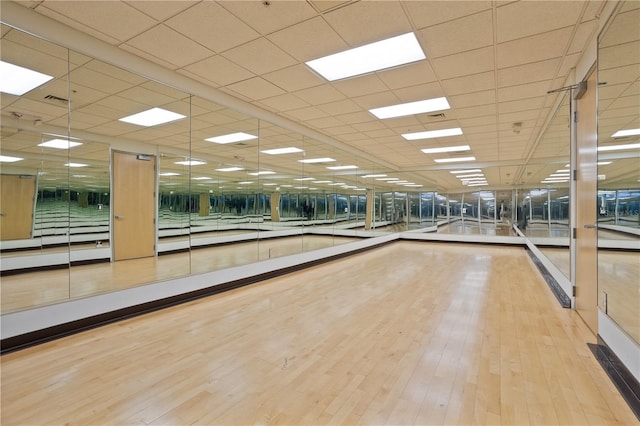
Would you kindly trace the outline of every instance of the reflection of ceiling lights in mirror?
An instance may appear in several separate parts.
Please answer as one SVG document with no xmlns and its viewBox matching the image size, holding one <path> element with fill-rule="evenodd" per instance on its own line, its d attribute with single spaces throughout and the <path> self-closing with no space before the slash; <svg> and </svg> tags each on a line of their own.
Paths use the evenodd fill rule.
<svg viewBox="0 0 640 426">
<path fill-rule="evenodd" d="M 69 162 L 71 163 L 66 163 L 63 165 L 71 168 L 75 168 L 86 167 L 88 166 L 88 164 L 78 163 Z"/>
<path fill-rule="evenodd" d="M 636 129 L 619 130 L 611 136 L 614 138 L 631 136 L 635 136 L 640 135 L 640 128 Z"/>
<path fill-rule="evenodd" d="M 180 165 L 193 166 L 202 165 L 206 164 L 206 162 L 198 160 L 187 160 L 183 161 L 175 162 L 174 164 Z"/>
<path fill-rule="evenodd" d="M 238 184 L 245 185 L 251 184 L 254 182 L 252 181 L 240 181 L 242 182 L 238 182 Z"/>
<path fill-rule="evenodd" d="M 243 168 L 239 167 L 227 167 L 229 168 L 223 168 L 215 169 L 216 171 L 225 172 L 229 172 L 245 170 Z"/>
<path fill-rule="evenodd" d="M 326 167 L 327 169 L 332 170 L 341 170 L 356 169 L 359 167 L 355 165 L 345 165 L 343 166 L 330 166 Z"/>
<path fill-rule="evenodd" d="M 23 160 L 23 158 L 10 156 L 2 155 L 0 155 L 0 162 L 15 162 Z"/>
<path fill-rule="evenodd" d="M 205 139 L 205 141 L 214 142 L 214 143 L 223 144 L 231 143 L 249 140 L 257 139 L 257 136 L 249 134 L 242 132 L 238 132 L 236 133 L 222 135 Z"/>
<path fill-rule="evenodd" d="M 426 154 L 440 153 L 453 152 L 459 152 L 471 150 L 469 145 L 461 145 L 459 146 L 455 146 L 443 147 L 423 149 L 421 151 Z"/>
<path fill-rule="evenodd" d="M 471 173 L 473 174 L 456 175 L 455 177 L 460 179 L 465 178 L 480 177 L 484 177 L 484 174 L 480 173 Z"/>
<path fill-rule="evenodd" d="M 37 146 L 59 149 L 68 149 L 73 147 L 82 145 L 82 143 L 78 142 L 69 141 L 64 139 L 53 139 L 37 145 Z"/>
<path fill-rule="evenodd" d="M 259 171 L 257 172 L 246 173 L 249 175 L 256 176 L 263 175 L 267 175 L 274 174 L 277 172 L 271 171 Z"/>
<path fill-rule="evenodd" d="M 382 181 L 395 181 L 400 179 L 398 178 L 388 177 L 386 178 L 378 178 L 375 180 Z"/>
<path fill-rule="evenodd" d="M 293 180 L 298 181 L 303 181 L 314 180 L 317 178 L 311 177 L 306 177 L 302 178 L 296 178 Z"/>
<path fill-rule="evenodd" d="M 260 152 L 271 155 L 276 155 L 294 153 L 303 152 L 303 150 L 295 147 L 288 147 L 286 148 L 282 148 L 272 149 L 260 151 Z"/>
<path fill-rule="evenodd" d="M 360 176 L 363 178 L 380 178 L 387 177 L 387 175 L 385 174 L 369 174 L 371 175 L 366 175 Z"/>
<path fill-rule="evenodd" d="M 186 117 L 184 115 L 180 114 L 160 108 L 155 107 L 151 109 L 135 114 L 119 119 L 119 121 L 142 126 L 148 127 L 167 123 L 181 119 Z"/>
<path fill-rule="evenodd" d="M 328 181 L 324 180 L 326 181 L 314 181 L 311 183 L 318 184 L 330 184 L 331 182 L 332 181 Z"/>
<path fill-rule="evenodd" d="M 209 180 L 212 178 L 208 177 L 204 177 L 205 176 L 201 177 L 193 177 L 190 179 L 195 180 Z"/>
<path fill-rule="evenodd" d="M 413 33 L 408 33 L 401 35 L 337 53 L 306 62 L 307 65 L 326 79 L 331 81 L 376 71 L 425 59 L 426 57 Z"/>
<path fill-rule="evenodd" d="M 332 162 L 336 161 L 335 159 L 327 157 L 323 157 L 325 158 L 316 158 L 310 159 L 298 160 L 299 162 L 304 163 L 310 164 L 315 163 Z"/>
<path fill-rule="evenodd" d="M 461 128 L 448 128 L 450 129 L 445 129 L 429 131 L 418 132 L 403 134 L 401 136 L 407 140 L 414 140 L 435 138 L 462 135 L 463 133 Z"/>
<path fill-rule="evenodd" d="M 473 156 L 469 156 L 470 157 L 445 158 L 441 159 L 434 159 L 435 162 L 438 163 L 461 162 L 471 161 L 475 161 L 477 159 Z"/>
<path fill-rule="evenodd" d="M 372 109 L 368 111 L 380 119 L 392 118 L 424 113 L 450 109 L 450 106 L 445 97 L 436 98 L 413 102 L 400 104 L 384 107 Z"/>
<path fill-rule="evenodd" d="M 180 175 L 179 173 L 171 172 L 166 172 L 164 173 L 160 173 L 160 176 L 176 176 Z"/>
<path fill-rule="evenodd" d="M 451 171 L 449 172 L 453 174 L 468 173 L 473 173 L 480 172 L 483 170 L 479 169 L 466 169 L 462 170 L 457 170 Z"/>
<path fill-rule="evenodd" d="M 0 61 L 0 92 L 18 96 L 21 96 L 28 92 L 52 79 L 53 77 L 33 70 L 2 61 Z"/>
<path fill-rule="evenodd" d="M 635 144 L 615 145 L 603 146 L 599 146 L 597 149 L 598 152 L 609 151 L 625 150 L 636 149 L 640 149 L 640 143 Z"/>
</svg>

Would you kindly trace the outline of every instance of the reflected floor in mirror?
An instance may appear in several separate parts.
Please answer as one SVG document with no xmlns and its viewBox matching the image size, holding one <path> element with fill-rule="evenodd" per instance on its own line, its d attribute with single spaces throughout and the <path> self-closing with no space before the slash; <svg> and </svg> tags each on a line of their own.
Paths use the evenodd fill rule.
<svg viewBox="0 0 640 426">
<path fill-rule="evenodd" d="M 148 283 L 212 271 L 268 259 L 332 246 L 357 241 L 355 238 L 330 236 L 306 235 L 302 237 L 287 237 L 261 240 L 258 244 L 254 241 L 201 248 L 192 251 L 167 254 L 160 256 L 107 263 L 73 266 L 70 270 L 64 269 L 41 271 L 4 276 L 0 284 L 2 313 L 38 306 L 110 291 L 118 290 Z"/>
<path fill-rule="evenodd" d="M 437 233 L 456 234 L 483 235 L 512 236 L 515 236 L 516 234 L 507 223 L 498 223 L 497 225 L 493 223 L 487 223 L 479 224 L 476 222 L 469 222 L 457 221 L 438 227 Z"/>
<path fill-rule="evenodd" d="M 2 359 L 2 424 L 194 424 L 213 425 L 277 424 L 294 425 L 347 424 L 383 424 L 630 425 L 638 422 L 588 347 L 596 339 L 575 311 L 561 308 L 523 248 L 441 243 L 399 242 L 380 248 L 230 291 L 126 320 L 5 355 Z"/>
</svg>

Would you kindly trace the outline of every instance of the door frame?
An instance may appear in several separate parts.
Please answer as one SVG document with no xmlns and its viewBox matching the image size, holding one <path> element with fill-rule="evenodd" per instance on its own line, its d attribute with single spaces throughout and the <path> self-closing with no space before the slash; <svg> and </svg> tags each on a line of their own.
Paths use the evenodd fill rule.
<svg viewBox="0 0 640 426">
<path fill-rule="evenodd" d="M 129 155 L 144 155 L 153 156 L 155 160 L 154 177 L 154 194 L 153 192 L 154 207 L 154 256 L 157 257 L 159 252 L 159 228 L 158 212 L 159 188 L 159 160 L 160 156 L 155 152 L 135 152 L 111 148 L 109 156 L 110 193 L 109 191 L 110 203 L 109 229 L 110 239 L 110 260 L 112 263 L 116 260 L 115 255 L 114 217 L 115 213 L 114 209 L 115 191 L 114 179 L 115 173 L 114 160 L 114 154 L 117 153 Z"/>
</svg>

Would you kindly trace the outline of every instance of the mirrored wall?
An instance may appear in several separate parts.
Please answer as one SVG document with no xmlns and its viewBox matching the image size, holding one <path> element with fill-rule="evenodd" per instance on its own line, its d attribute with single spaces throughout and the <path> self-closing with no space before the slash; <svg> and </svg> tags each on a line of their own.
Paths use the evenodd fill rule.
<svg viewBox="0 0 640 426">
<path fill-rule="evenodd" d="M 640 344 L 640 263 L 639 259 L 640 241 L 640 35 L 637 28 L 640 17 L 640 3 L 627 1 L 619 4 L 616 13 L 599 39 L 598 48 L 598 226 L 598 307 L 621 327 L 631 338 Z"/>
</svg>

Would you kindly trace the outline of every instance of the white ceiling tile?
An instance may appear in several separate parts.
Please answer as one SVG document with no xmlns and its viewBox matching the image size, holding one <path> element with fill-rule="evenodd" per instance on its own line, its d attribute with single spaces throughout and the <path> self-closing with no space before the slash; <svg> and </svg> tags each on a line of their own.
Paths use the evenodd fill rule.
<svg viewBox="0 0 640 426">
<path fill-rule="evenodd" d="M 320 85 L 325 83 L 325 80 L 309 70 L 306 65 L 300 64 L 285 68 L 262 75 L 265 79 L 289 92 L 292 92 Z"/>
<path fill-rule="evenodd" d="M 268 36 L 267 38 L 297 60 L 303 62 L 318 58 L 334 52 L 333 49 L 345 50 L 344 42 L 326 22 L 323 18 L 317 17 L 282 30 Z"/>
<path fill-rule="evenodd" d="M 446 80 L 442 80 L 442 86 L 447 96 L 451 96 L 465 94 L 493 89 L 495 88 L 495 76 L 494 72 L 486 72 L 483 73 Z"/>
<path fill-rule="evenodd" d="M 330 115 L 339 115 L 352 113 L 361 111 L 363 109 L 356 103 L 350 99 L 346 99 L 338 101 L 331 102 L 320 105 L 318 105 L 318 108 Z"/>
<path fill-rule="evenodd" d="M 410 87 L 429 82 L 435 82 L 437 79 L 428 61 L 419 61 L 417 62 L 398 67 L 378 73 L 381 80 L 392 90 Z"/>
<path fill-rule="evenodd" d="M 558 58 L 513 67 L 500 69 L 498 71 L 498 87 L 503 87 L 512 86 L 539 81 L 552 79 L 558 70 L 561 60 Z"/>
<path fill-rule="evenodd" d="M 567 55 L 563 57 L 560 69 L 557 74 L 559 76 L 568 76 L 571 71 L 576 65 L 580 58 L 581 54 L 573 54 L 571 55 Z"/>
<path fill-rule="evenodd" d="M 266 105 L 271 109 L 277 111 L 286 111 L 294 109 L 298 109 L 310 106 L 309 102 L 306 102 L 294 95 L 289 93 L 261 100 L 260 103 Z"/>
<path fill-rule="evenodd" d="M 253 73 L 220 55 L 214 55 L 203 60 L 184 67 L 184 69 L 204 79 L 221 86 L 225 86 L 234 83 L 254 77 Z"/>
<path fill-rule="evenodd" d="M 209 1 L 200 3 L 164 22 L 167 26 L 177 31 L 213 51 L 219 53 L 238 46 L 255 39 L 261 35 L 241 21 L 217 3 Z"/>
<path fill-rule="evenodd" d="M 370 113 L 366 112 L 358 112 L 356 113 L 345 114 L 337 116 L 339 120 L 347 124 L 352 124 L 363 123 L 371 121 L 372 117 Z"/>
<path fill-rule="evenodd" d="M 131 39 L 125 43 L 125 46 L 129 46 L 166 61 L 179 67 L 183 67 L 192 63 L 197 62 L 211 55 L 213 53 L 204 47 L 171 29 L 163 25 L 159 25 Z"/>
<path fill-rule="evenodd" d="M 495 90 L 488 90 L 484 91 L 448 97 L 449 102 L 452 107 L 457 111 L 462 108 L 481 105 L 492 104 L 496 103 L 496 94 Z"/>
<path fill-rule="evenodd" d="M 327 116 L 327 114 L 318 108 L 314 107 L 308 107 L 304 108 L 295 110 L 287 111 L 284 115 L 291 117 L 297 120 L 308 120 L 321 118 Z"/>
<path fill-rule="evenodd" d="M 327 84 L 323 85 L 301 90 L 294 92 L 295 95 L 300 98 L 311 104 L 324 104 L 345 99 L 346 97 L 331 85 Z"/>
<path fill-rule="evenodd" d="M 223 53 L 223 56 L 233 62 L 259 75 L 265 73 L 292 66 L 297 63 L 294 59 L 267 39 L 258 39 Z"/>
<path fill-rule="evenodd" d="M 225 1 L 220 4 L 245 23 L 263 35 L 269 34 L 313 17 L 316 13 L 312 7 L 306 2 L 298 1 L 294 2 L 284 1 L 273 1 L 266 7 L 262 1 Z"/>
<path fill-rule="evenodd" d="M 312 127 L 320 129 L 331 128 L 339 126 L 344 125 L 342 122 L 334 117 L 323 117 L 318 119 L 312 119 L 307 121 L 307 124 Z"/>
<path fill-rule="evenodd" d="M 494 55 L 494 47 L 487 47 L 445 57 L 437 58 L 430 60 L 436 75 L 440 78 L 451 78 L 480 73 L 494 70 L 495 66 Z"/>
<path fill-rule="evenodd" d="M 417 32 L 418 37 L 424 47 L 428 59 L 435 58 L 473 50 L 493 45 L 492 19 L 492 15 L 491 11 L 486 11 L 423 29 Z"/>
<path fill-rule="evenodd" d="M 323 16 L 329 24 L 352 48 L 409 32 L 412 28 L 399 2 L 368 2 L 354 2 L 348 6 L 327 13 Z M 370 30 L 375 27 L 375 32 Z"/>
<path fill-rule="evenodd" d="M 130 0 L 124 2 L 129 5 L 150 16 L 158 21 L 163 21 L 198 3 L 198 1 L 186 0 L 175 1 L 157 0 Z"/>
<path fill-rule="evenodd" d="M 377 75 L 378 74 L 368 74 L 363 76 L 333 82 L 332 85 L 345 95 L 350 98 L 383 92 L 388 89 Z"/>
<path fill-rule="evenodd" d="M 538 1 L 534 2 L 522 1 L 502 6 L 497 8 L 497 42 L 501 43 L 534 35 L 574 25 L 578 23 L 582 7 L 587 2 L 577 1 Z"/>
<path fill-rule="evenodd" d="M 497 51 L 497 68 L 503 68 L 515 66 L 533 62 L 537 62 L 553 58 L 561 57 L 568 46 L 569 39 L 572 33 L 572 28 L 566 28 L 525 38 L 498 44 Z"/>
<path fill-rule="evenodd" d="M 500 114 L 504 113 L 534 110 L 538 110 L 544 105 L 545 97 L 541 96 L 537 98 L 529 98 L 521 100 L 502 102 L 498 103 L 498 111 Z"/>
<path fill-rule="evenodd" d="M 492 1 L 474 1 L 410 1 L 404 3 L 405 9 L 409 12 L 410 18 L 416 28 L 423 28 L 475 14 L 481 11 L 492 9 Z"/>
<path fill-rule="evenodd" d="M 619 45 L 630 42 L 637 41 L 640 37 L 638 29 L 638 23 L 640 20 L 640 8 L 623 13 L 622 13 L 615 17 L 614 21 L 604 34 L 600 42 L 600 47 L 608 47 L 612 45 Z"/>
<path fill-rule="evenodd" d="M 432 82 L 404 88 L 397 89 L 392 92 L 396 95 L 400 102 L 410 102 L 427 99 L 431 99 L 445 96 L 445 92 L 441 84 L 437 82 Z"/>
<path fill-rule="evenodd" d="M 533 98 L 546 95 L 547 91 L 553 89 L 551 81 L 541 81 L 543 82 L 538 82 L 521 85 L 502 88 L 498 88 L 498 101 L 503 102 L 522 99 Z"/>
<path fill-rule="evenodd" d="M 72 27 L 90 28 L 95 34 L 96 31 L 122 42 L 126 41 L 138 34 L 149 29 L 158 23 L 155 20 L 123 2 L 115 1 L 80 2 L 76 1 L 46 1 L 43 8 L 53 11 L 59 16 L 65 16 L 67 23 L 72 23 Z M 40 14 L 44 12 L 39 10 Z"/>
<path fill-rule="evenodd" d="M 593 36 L 594 32 L 598 29 L 597 22 L 596 20 L 583 23 L 579 25 L 567 52 L 568 54 L 581 53 L 585 45 L 589 39 Z"/>
<path fill-rule="evenodd" d="M 259 77 L 255 77 L 250 79 L 228 85 L 227 88 L 248 98 L 254 100 L 260 100 L 284 94 L 285 92 L 281 89 L 265 80 Z"/>
</svg>

